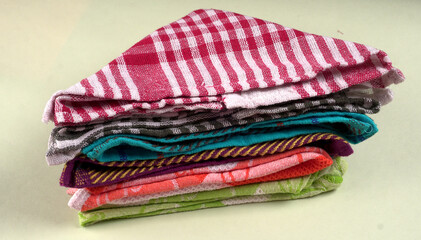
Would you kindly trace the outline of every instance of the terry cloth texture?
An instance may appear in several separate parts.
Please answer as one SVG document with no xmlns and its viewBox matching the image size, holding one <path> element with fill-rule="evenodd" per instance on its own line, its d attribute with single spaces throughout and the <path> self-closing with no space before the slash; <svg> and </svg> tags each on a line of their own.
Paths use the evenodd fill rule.
<svg viewBox="0 0 421 240">
<path fill-rule="evenodd" d="M 261 108 L 257 109 L 233 110 L 229 110 L 212 113 L 204 113 L 192 116 L 189 114 L 181 118 L 176 117 L 172 118 L 155 117 L 147 119 L 143 118 L 131 117 L 120 119 L 99 124 L 95 124 L 84 126 L 78 126 L 58 127 L 54 128 L 49 139 L 48 150 L 46 156 L 48 164 L 53 164 L 74 158 L 83 148 L 102 137 L 115 134 L 134 134 L 157 137 L 164 137 L 202 132 L 221 129 L 227 127 L 245 125 L 253 123 L 294 116 L 308 111 L 317 110 L 321 111 L 326 110 L 330 110 L 363 113 L 378 113 L 380 106 L 378 101 L 368 98 L 347 98 L 343 92 L 324 97 L 319 97 L 296 101 L 280 105 Z"/>
<path fill-rule="evenodd" d="M 348 143 L 343 139 L 333 134 L 324 134 L 318 133 L 314 134 L 300 136 L 289 139 L 273 141 L 242 147 L 234 147 L 210 150 L 190 155 L 180 155 L 169 158 L 165 158 L 161 159 L 119 162 L 100 162 L 84 157 L 78 157 L 66 163 L 60 179 L 60 185 L 67 187 L 74 187 L 78 188 L 87 187 L 97 187 L 97 192 L 101 185 L 108 190 L 145 183 L 144 178 L 162 175 L 194 168 L 212 166 L 269 155 L 286 151 L 306 145 L 316 146 L 323 149 L 333 156 L 347 156 L 352 154 L 352 149 Z M 117 183 L 123 182 L 117 186 Z"/>
<path fill-rule="evenodd" d="M 86 212 L 79 212 L 79 223 L 83 226 L 107 220 L 141 217 L 188 211 L 247 203 L 262 202 L 297 199 L 309 197 L 338 188 L 342 182 L 344 174 L 347 168 L 347 163 L 340 158 L 336 158 L 331 166 L 324 169 L 313 174 L 297 178 L 267 182 L 249 184 L 210 191 L 199 192 L 147 200 L 134 206 L 127 204 L 125 208 L 120 205 L 104 205 L 105 209 L 97 209 Z"/>
<path fill-rule="evenodd" d="M 332 164 L 332 160 L 328 153 L 319 148 L 313 147 L 302 147 L 287 152 L 241 161 L 184 171 L 176 172 L 172 179 L 153 181 L 155 179 L 149 179 L 150 182 L 134 186 L 118 189 L 103 193 L 97 194 L 89 194 L 83 189 L 79 190 L 84 193 L 76 193 L 69 202 L 69 206 L 82 211 L 87 211 L 109 203 L 118 202 L 137 202 L 154 198 L 164 195 L 167 196 L 178 195 L 182 193 L 208 191 L 239 185 L 280 180 L 308 175 L 324 169 Z M 89 196 L 88 198 L 78 198 L 78 196 Z"/>
<path fill-rule="evenodd" d="M 309 113 L 289 118 L 256 123 L 238 127 L 233 127 L 215 131 L 164 138 L 156 138 L 138 135 L 113 135 L 101 138 L 90 145 L 82 149 L 82 153 L 93 159 L 103 162 L 116 161 L 125 161 L 154 159 L 179 155 L 198 153 L 202 151 L 235 146 L 246 146 L 263 142 L 289 138 L 300 135 L 316 133 L 331 133 L 339 136 L 351 143 L 358 143 L 370 137 L 376 133 L 377 129 L 373 121 L 368 117 L 362 114 L 342 112 L 318 112 L 314 113 Z"/>
<path fill-rule="evenodd" d="M 216 110 L 240 108 L 255 108 L 300 99 L 325 95 L 345 89 L 355 93 L 370 94 L 383 105 L 391 100 L 391 92 L 385 87 L 404 80 L 402 73 L 392 65 L 390 60 L 385 52 L 365 45 L 317 35 L 306 33 L 271 22 L 226 11 L 210 9 L 201 9 L 192 12 L 186 16 L 155 31 L 138 42 L 96 73 L 66 90 L 56 92 L 46 105 L 43 121 L 54 120 L 56 125 L 82 124 L 101 119 L 109 119 L 122 114 L 157 112 L 157 113 L 199 109 L 211 109 Z"/>
</svg>

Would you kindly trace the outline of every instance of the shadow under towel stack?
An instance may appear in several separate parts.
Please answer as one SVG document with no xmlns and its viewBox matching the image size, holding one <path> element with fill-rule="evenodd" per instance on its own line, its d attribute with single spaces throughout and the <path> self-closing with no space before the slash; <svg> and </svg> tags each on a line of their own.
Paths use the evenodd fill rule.
<svg viewBox="0 0 421 240">
<path fill-rule="evenodd" d="M 54 121 L 55 125 L 50 137 L 46 157 L 49 165 L 64 164 L 60 182 L 71 196 L 68 206 L 79 211 L 80 224 L 84 226 L 106 220 L 148 216 L 241 204 L 305 198 L 336 189 L 341 184 L 347 165 L 343 157 L 353 154 L 350 144 L 358 144 L 377 133 L 376 124 L 365 114 L 373 114 L 393 99 L 388 86 L 402 82 L 404 78 L 401 72 L 393 67 L 387 55 L 383 51 L 364 45 L 302 32 L 263 20 L 221 10 L 208 9 L 194 11 L 182 18 L 151 33 L 97 72 L 66 90 L 56 92 L 46 106 L 43 122 Z"/>
</svg>

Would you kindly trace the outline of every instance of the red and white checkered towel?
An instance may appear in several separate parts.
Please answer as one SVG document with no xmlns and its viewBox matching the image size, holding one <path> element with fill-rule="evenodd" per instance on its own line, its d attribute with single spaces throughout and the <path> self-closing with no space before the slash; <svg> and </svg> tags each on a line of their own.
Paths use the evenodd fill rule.
<svg viewBox="0 0 421 240">
<path fill-rule="evenodd" d="M 251 108 L 332 93 L 357 85 L 357 89 L 368 90 L 385 104 L 392 99 L 389 90 L 384 90 L 388 85 L 401 82 L 404 78 L 401 72 L 393 67 L 386 53 L 377 49 L 360 44 L 302 32 L 271 22 L 226 11 L 208 9 L 197 10 L 178 20 L 155 31 L 137 43 L 96 73 L 66 90 L 56 92 L 46 106 L 43 121 L 54 120 L 56 125 L 70 125 L 102 120 L 124 114 L 145 113 L 159 113 L 198 109 Z"/>
</svg>

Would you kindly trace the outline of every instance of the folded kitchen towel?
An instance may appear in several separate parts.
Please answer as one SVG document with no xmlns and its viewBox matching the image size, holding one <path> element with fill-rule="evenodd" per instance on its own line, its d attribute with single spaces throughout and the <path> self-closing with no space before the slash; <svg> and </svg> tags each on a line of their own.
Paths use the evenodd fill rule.
<svg viewBox="0 0 421 240">
<path fill-rule="evenodd" d="M 126 204 L 115 205 L 109 204 L 93 210 L 79 213 L 79 219 L 80 225 L 85 226 L 106 220 L 132 218 L 150 216 L 210 208 L 257 202 L 265 202 L 305 198 L 317 195 L 338 188 L 342 182 L 344 174 L 347 168 L 347 164 L 345 160 L 339 158 L 335 158 L 332 165 L 324 169 L 313 174 L 297 178 L 267 182 L 249 184 L 210 191 L 198 192 L 147 200 L 136 205 Z"/>
<path fill-rule="evenodd" d="M 49 138 L 47 157 L 48 165 L 65 164 L 59 184 L 68 187 L 72 195 L 68 206 L 81 211 L 78 218 L 83 226 L 105 220 L 149 216 L 246 203 L 305 198 L 336 189 L 340 184 L 347 165 L 340 157 L 350 155 L 353 151 L 348 143 L 359 143 L 374 135 L 378 130 L 374 122 L 364 114 L 376 113 L 394 98 L 388 86 L 405 81 L 400 70 L 394 67 L 385 52 L 365 45 L 307 33 L 263 20 L 227 11 L 211 9 L 199 9 L 151 33 L 98 71 L 67 89 L 56 92 L 46 104 L 42 121 L 54 121 L 55 126 Z"/>
<path fill-rule="evenodd" d="M 330 110 L 363 113 L 375 113 L 379 111 L 380 106 L 377 101 L 369 98 L 347 98 L 342 91 L 328 96 L 311 98 L 307 100 L 301 100 L 279 105 L 254 109 L 247 109 L 234 111 L 232 110 L 209 113 L 199 113 L 194 115 L 188 114 L 184 116 L 171 118 L 165 117 L 141 118 L 137 116 L 133 116 L 103 123 L 93 124 L 85 126 L 77 126 L 57 127 L 53 130 L 49 139 L 48 150 L 46 155 L 48 163 L 52 163 L 64 162 L 75 157 L 80 152 L 81 148 L 85 147 L 102 137 L 117 134 L 137 134 L 146 136 L 161 137 L 165 137 L 203 132 L 211 130 L 216 130 L 233 126 L 245 125 L 265 121 L 289 117 L 301 114 L 308 111 L 316 110 L 323 111 Z"/>
<path fill-rule="evenodd" d="M 347 94 L 359 94 L 376 99 L 383 105 L 392 100 L 387 86 L 404 81 L 402 73 L 392 65 L 386 53 L 380 50 L 364 45 L 327 37 L 306 33 L 271 22 L 226 11 L 210 9 L 201 9 L 192 12 L 186 16 L 155 31 L 138 42 L 96 73 L 66 90 L 56 92 L 47 104 L 44 112 L 43 121 L 54 120 L 56 125 L 72 125 L 113 118 L 119 115 L 154 112 L 159 113 L 201 109 L 218 110 L 240 108 L 254 108 L 317 96 L 321 96 L 347 89 Z"/>
<path fill-rule="evenodd" d="M 219 130 L 194 134 L 182 135 L 165 138 L 156 138 L 138 135 L 112 135 L 98 139 L 97 141 L 82 149 L 82 153 L 93 159 L 103 162 L 116 161 L 126 161 L 152 159 L 188 154 L 192 154 L 207 150 L 237 146 L 246 146 L 263 142 L 289 138 L 300 135 L 316 133 L 331 133 L 337 135 L 354 144 L 365 140 L 373 135 L 377 132 L 377 128 L 374 122 L 368 117 L 362 114 L 342 112 L 314 112 L 279 120 L 274 120 L 251 124 L 244 126 L 227 128 Z"/>
<path fill-rule="evenodd" d="M 177 195 L 192 192 L 197 192 L 214 190 L 234 186 L 262 182 L 273 181 L 290 178 L 305 176 L 321 170 L 331 165 L 332 161 L 331 157 L 322 149 L 314 147 L 303 147 L 282 153 L 219 165 L 183 171 L 176 172 L 174 178 L 164 180 L 152 178 L 146 183 L 129 187 L 109 191 L 104 193 L 92 194 L 82 189 L 75 193 L 69 202 L 69 206 L 82 211 L 87 211 L 105 204 L 120 202 L 129 203 L 134 203 L 159 197 Z"/>
<path fill-rule="evenodd" d="M 291 150 L 306 145 L 316 146 L 321 148 L 333 156 L 347 156 L 352 154 L 352 149 L 348 143 L 343 139 L 335 135 L 326 133 L 318 133 L 316 134 L 304 135 L 287 139 L 268 142 L 242 147 L 235 147 L 209 150 L 191 155 L 180 155 L 169 158 L 150 160 L 131 161 L 119 162 L 101 162 L 85 157 L 78 157 L 66 163 L 60 179 L 60 185 L 67 187 L 72 187 L 81 188 L 86 187 L 93 188 L 98 190 L 102 186 L 107 189 L 112 190 L 118 188 L 131 186 L 146 183 L 145 178 L 155 177 L 160 179 L 164 179 L 161 175 L 172 176 L 170 173 L 201 167 L 207 167 L 260 157 Z"/>
</svg>

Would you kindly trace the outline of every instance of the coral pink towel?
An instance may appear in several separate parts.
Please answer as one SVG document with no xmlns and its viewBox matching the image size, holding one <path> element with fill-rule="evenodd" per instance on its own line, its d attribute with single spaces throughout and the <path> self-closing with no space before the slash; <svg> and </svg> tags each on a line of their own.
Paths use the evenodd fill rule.
<svg viewBox="0 0 421 240">
<path fill-rule="evenodd" d="M 178 20 L 155 31 L 138 42 L 96 73 L 66 90 L 56 92 L 46 106 L 43 121 L 54 120 L 56 125 L 71 125 L 112 118 L 118 115 L 140 113 L 160 113 L 199 109 L 251 108 L 327 94 L 349 88 L 351 92 L 367 94 L 385 104 L 391 100 L 391 93 L 385 88 L 389 85 L 403 81 L 403 75 L 398 69 L 394 68 L 385 52 L 364 45 L 332 38 L 306 33 L 271 22 L 226 11 L 209 9 L 205 10 L 197 10 Z"/>
<path fill-rule="evenodd" d="M 69 206 L 82 211 L 86 211 L 103 205 L 108 203 L 127 202 L 135 202 L 165 196 L 183 194 L 189 192 L 207 191 L 224 188 L 232 186 L 261 182 L 272 181 L 303 176 L 311 174 L 332 165 L 332 159 L 323 149 L 315 147 L 303 147 L 286 152 L 253 159 L 194 169 L 153 177 L 139 179 L 131 181 L 135 184 L 128 183 L 90 189 L 81 189 L 77 191 L 69 202 Z"/>
</svg>

